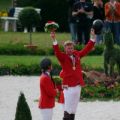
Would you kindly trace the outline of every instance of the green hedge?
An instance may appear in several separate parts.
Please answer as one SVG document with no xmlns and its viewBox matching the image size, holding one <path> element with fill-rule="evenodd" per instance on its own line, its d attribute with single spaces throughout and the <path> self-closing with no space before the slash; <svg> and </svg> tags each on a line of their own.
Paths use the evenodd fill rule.
<svg viewBox="0 0 120 120">
<path fill-rule="evenodd" d="M 45 50 L 38 48 L 34 50 L 33 49 L 29 49 L 23 46 L 25 45 L 22 44 L 7 44 L 0 46 L 0 55 L 46 55 L 47 54 L 46 50 Z"/>
<path fill-rule="evenodd" d="M 82 89 L 81 97 L 82 95 L 81 99 L 85 100 L 90 99 L 97 100 L 95 99 L 103 100 L 107 100 L 111 99 L 116 100 L 120 100 L 120 93 L 119 95 L 120 91 L 120 84 L 117 84 L 119 85 L 112 87 L 114 88 L 106 88 L 104 84 L 102 84 L 98 86 L 92 86 L 88 85 Z"/>
<path fill-rule="evenodd" d="M 4 65 L 0 65 L 0 75 L 40 75 L 40 72 L 41 74 L 40 68 L 38 64 L 26 65 L 18 64 L 16 65 L 10 66 Z M 54 69 L 53 72 L 54 75 L 58 75 L 61 69 L 61 67 L 59 65 L 55 64 L 53 66 Z"/>
<path fill-rule="evenodd" d="M 9 66 L 10 65 L 4 65 L 0 64 L 0 75 L 40 75 L 41 71 L 40 73 L 40 68 L 38 64 L 25 65 L 21 64 L 17 64 Z M 55 63 L 53 63 L 53 72 L 52 70 L 53 75 L 59 75 L 59 73 L 61 70 L 61 66 L 59 64 Z M 87 71 L 92 69 L 92 70 L 94 69 L 90 66 L 86 66 L 85 64 L 82 64 L 82 66 L 83 70 Z M 102 71 L 103 73 L 103 69 L 101 68 L 97 68 L 93 70 Z"/>
<path fill-rule="evenodd" d="M 1 46 L 0 47 L 0 55 L 54 55 L 54 52 L 52 47 L 50 48 L 48 48 L 42 49 L 38 47 L 37 49 L 33 50 L 34 49 L 29 49 L 23 46 L 25 45 L 21 44 L 6 44 Z M 103 45 L 97 45 L 99 46 L 95 46 L 95 50 L 92 51 L 88 54 L 91 55 L 101 55 L 103 53 L 104 47 Z M 80 50 L 85 46 L 81 45 L 77 45 L 76 44 L 75 49 Z M 61 46 L 60 47 L 60 48 L 63 52 L 63 47 Z"/>
</svg>

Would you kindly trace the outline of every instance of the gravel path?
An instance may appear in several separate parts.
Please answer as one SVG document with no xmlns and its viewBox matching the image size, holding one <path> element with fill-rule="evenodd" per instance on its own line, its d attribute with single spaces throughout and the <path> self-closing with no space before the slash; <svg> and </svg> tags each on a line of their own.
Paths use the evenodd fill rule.
<svg viewBox="0 0 120 120">
<path fill-rule="evenodd" d="M 39 98 L 39 77 L 37 76 L 3 76 L 1 77 L 0 78 L 0 120 L 14 120 L 18 98 L 20 91 L 23 91 L 25 95 L 27 101 L 31 110 L 33 120 L 41 120 L 41 116 L 40 112 L 38 108 L 38 103 L 34 101 Z M 80 102 L 78 107 L 76 116 L 76 120 L 120 120 L 120 102 L 112 102 L 114 101 L 106 102 L 101 102 L 97 101 L 95 102 Z M 62 120 L 63 112 L 62 107 L 60 104 L 56 103 L 56 108 L 55 106 L 53 120 Z"/>
</svg>

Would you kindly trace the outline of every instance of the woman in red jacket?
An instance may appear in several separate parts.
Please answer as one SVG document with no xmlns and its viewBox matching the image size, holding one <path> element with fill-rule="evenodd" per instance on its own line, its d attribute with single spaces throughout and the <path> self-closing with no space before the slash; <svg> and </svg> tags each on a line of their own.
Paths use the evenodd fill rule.
<svg viewBox="0 0 120 120">
<path fill-rule="evenodd" d="M 40 65 L 42 73 L 40 77 L 40 96 L 39 103 L 39 107 L 41 111 L 42 116 L 42 120 L 52 120 L 53 110 L 54 105 L 55 107 L 55 97 L 57 94 L 57 90 L 55 89 L 55 85 L 50 74 L 50 73 L 52 69 L 52 64 L 50 59 L 46 58 L 45 58 L 41 61 Z"/>
</svg>

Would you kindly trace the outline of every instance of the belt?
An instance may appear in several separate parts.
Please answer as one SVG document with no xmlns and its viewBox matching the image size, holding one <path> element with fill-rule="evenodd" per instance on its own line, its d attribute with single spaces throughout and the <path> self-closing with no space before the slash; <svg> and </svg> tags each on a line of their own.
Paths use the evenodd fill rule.
<svg viewBox="0 0 120 120">
<path fill-rule="evenodd" d="M 68 89 L 69 86 L 67 85 L 62 85 L 62 89 Z"/>
<path fill-rule="evenodd" d="M 67 85 L 62 85 L 62 89 L 68 89 L 70 87 Z M 81 84 L 79 82 L 76 86 Z M 75 86 L 74 86 L 74 87 L 75 87 Z"/>
</svg>

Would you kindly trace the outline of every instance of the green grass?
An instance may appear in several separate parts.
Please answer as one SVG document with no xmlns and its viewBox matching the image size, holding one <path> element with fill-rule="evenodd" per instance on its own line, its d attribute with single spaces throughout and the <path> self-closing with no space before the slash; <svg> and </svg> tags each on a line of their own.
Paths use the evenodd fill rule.
<svg viewBox="0 0 120 120">
<path fill-rule="evenodd" d="M 39 64 L 41 59 L 45 57 L 46 56 L 9 56 L 4 55 L 0 56 L 0 64 L 4 64 L 8 66 L 10 66 L 18 64 L 28 65 L 33 64 Z M 53 62 L 57 63 L 57 59 L 53 56 L 49 56 Z"/>
<path fill-rule="evenodd" d="M 4 64 L 8 66 L 10 66 L 18 64 L 28 65 L 33 64 L 37 64 L 39 65 L 41 59 L 45 57 L 45 56 L 9 56 L 1 55 L 0 58 L 0 64 Z M 88 66 L 92 66 L 92 68 L 103 68 L 103 57 L 101 56 L 89 56 L 82 58 L 82 63 L 83 63 Z M 58 61 L 55 56 L 47 56 L 47 57 L 51 58 L 52 62 L 57 63 L 58 65 Z"/>
<path fill-rule="evenodd" d="M 2 32 L 1 30 L 0 35 L 0 46 L 4 45 L 5 44 L 13 44 L 22 43 L 24 44 L 29 43 L 29 33 L 17 32 Z M 41 47 L 39 48 L 44 49 L 52 47 L 52 40 L 50 38 L 50 34 L 48 33 L 33 33 L 33 44 L 38 45 L 38 47 Z M 63 44 L 63 42 L 70 39 L 70 34 L 68 33 L 57 33 L 56 38 L 58 39 L 59 43 L 59 44 Z"/>
<path fill-rule="evenodd" d="M 4 32 L 0 31 L 0 46 L 2 46 L 8 44 L 10 45 L 15 44 L 20 43 L 24 44 L 29 43 L 29 33 L 26 34 L 22 32 Z M 11 66 L 9 65 L 19 64 L 23 64 L 27 65 L 34 64 L 39 64 L 40 60 L 43 56 L 11 56 L 1 55 L 0 58 L 0 64 L 5 64 Z M 46 49 L 52 47 L 52 40 L 50 38 L 50 34 L 48 33 L 33 33 L 33 42 L 35 45 L 39 45 L 37 46 L 42 49 Z M 82 59 L 82 63 L 83 63 L 88 66 L 91 66 L 93 68 L 103 68 L 103 56 L 88 56 L 83 58 Z M 64 41 L 69 40 L 70 38 L 70 34 L 68 33 L 56 33 L 56 37 L 59 43 L 60 44 L 62 45 Z M 55 56 L 51 56 L 50 58 L 51 58 L 53 62 L 58 63 Z"/>
<path fill-rule="evenodd" d="M 83 63 L 88 66 L 90 66 L 94 68 L 103 68 L 103 64 L 104 60 L 103 61 L 103 56 L 87 56 L 81 59 L 82 63 Z"/>
</svg>

